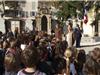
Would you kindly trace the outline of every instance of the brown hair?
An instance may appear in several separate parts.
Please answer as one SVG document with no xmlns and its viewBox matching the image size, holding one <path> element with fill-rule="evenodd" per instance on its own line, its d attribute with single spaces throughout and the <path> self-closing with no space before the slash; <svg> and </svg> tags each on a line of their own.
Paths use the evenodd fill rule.
<svg viewBox="0 0 100 75">
<path fill-rule="evenodd" d="M 100 48 L 97 47 L 93 49 L 94 57 L 95 55 L 97 59 L 96 60 L 99 58 L 100 58 Z"/>
<path fill-rule="evenodd" d="M 26 47 L 24 51 L 23 49 L 22 55 L 22 58 L 23 62 L 26 67 L 35 67 L 33 66 L 37 65 L 39 57 L 38 59 L 38 52 L 36 48 L 34 47 Z"/>
<path fill-rule="evenodd" d="M 86 62 L 84 66 L 83 71 L 88 74 L 97 75 L 99 75 L 99 63 L 95 62 L 97 61 L 98 58 L 99 60 L 100 52 L 100 48 L 97 47 L 95 48 L 91 51 L 90 50 L 90 55 L 87 57 Z"/>
<path fill-rule="evenodd" d="M 3 44 L 3 48 L 6 49 L 9 47 L 9 42 L 8 41 L 4 41 Z"/>
<path fill-rule="evenodd" d="M 5 64 L 5 68 L 8 72 L 9 71 L 15 70 L 16 61 L 15 58 L 12 53 L 7 53 L 5 56 L 4 62 Z"/>
</svg>

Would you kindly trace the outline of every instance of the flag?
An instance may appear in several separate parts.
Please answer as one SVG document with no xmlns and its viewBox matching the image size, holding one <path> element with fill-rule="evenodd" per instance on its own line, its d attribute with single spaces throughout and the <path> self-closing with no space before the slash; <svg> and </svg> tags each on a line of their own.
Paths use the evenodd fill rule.
<svg viewBox="0 0 100 75">
<path fill-rule="evenodd" d="M 85 6 L 84 11 L 84 20 L 83 20 L 86 25 L 88 21 L 87 11 Z"/>
<path fill-rule="evenodd" d="M 86 15 L 84 15 L 84 23 L 87 24 L 88 20 L 88 16 Z"/>
</svg>

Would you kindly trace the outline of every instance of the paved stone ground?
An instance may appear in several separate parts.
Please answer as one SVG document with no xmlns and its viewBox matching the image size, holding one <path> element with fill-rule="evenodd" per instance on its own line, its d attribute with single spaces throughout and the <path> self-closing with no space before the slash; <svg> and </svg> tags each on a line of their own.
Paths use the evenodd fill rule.
<svg viewBox="0 0 100 75">
<path fill-rule="evenodd" d="M 76 49 L 79 49 L 77 50 L 84 49 L 86 53 L 87 55 L 88 53 L 88 52 L 93 50 L 95 47 L 99 47 L 100 49 L 100 37 L 82 37 L 81 40 L 81 47 Z M 74 45 L 75 47 L 75 44 Z"/>
<path fill-rule="evenodd" d="M 76 49 L 80 50 L 78 49 L 84 49 L 86 53 L 87 55 L 88 53 L 88 52 L 93 50 L 95 47 L 99 47 L 100 49 L 100 45 L 93 45 L 95 46 L 92 45 L 90 46 L 84 46 Z"/>
<path fill-rule="evenodd" d="M 81 40 L 81 45 L 85 46 L 90 45 L 95 45 L 100 44 L 100 37 L 82 37 Z"/>
<path fill-rule="evenodd" d="M 100 37 L 82 37 L 81 42 L 81 47 L 76 49 L 80 50 L 78 49 L 84 49 L 87 55 L 88 53 L 88 52 L 92 50 L 96 47 L 99 47 L 100 49 Z"/>
</svg>

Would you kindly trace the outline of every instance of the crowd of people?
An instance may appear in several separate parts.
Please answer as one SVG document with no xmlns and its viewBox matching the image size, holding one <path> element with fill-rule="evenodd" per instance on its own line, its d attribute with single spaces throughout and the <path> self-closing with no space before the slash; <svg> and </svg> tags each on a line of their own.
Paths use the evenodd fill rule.
<svg viewBox="0 0 100 75">
<path fill-rule="evenodd" d="M 79 32 L 78 27 L 74 32 L 71 25 L 69 23 L 68 28 L 68 33 L 64 36 L 66 37 L 65 40 L 62 40 L 62 38 L 60 34 L 60 29 L 55 30 L 55 34 L 49 35 L 46 32 L 42 31 L 38 31 L 37 29 L 29 32 L 23 31 L 20 33 L 19 33 L 17 28 L 14 33 L 13 33 L 10 28 L 9 31 L 5 34 L 0 33 L 0 75 L 96 75 L 100 75 L 100 48 L 95 48 L 91 51 L 90 51 L 88 55 L 86 55 L 85 50 L 82 49 L 78 51 L 77 49 L 73 47 L 73 45 L 75 42 L 76 40 L 76 47 L 80 47 L 81 33 Z M 70 59 L 69 57 L 70 63 L 68 67 L 69 69 L 69 74 L 66 73 L 66 65 L 67 65 L 66 61 L 65 52 L 67 48 L 72 52 Z M 80 39 L 76 39 L 76 38 L 80 38 Z M 58 25 L 57 28 L 59 27 Z"/>
</svg>

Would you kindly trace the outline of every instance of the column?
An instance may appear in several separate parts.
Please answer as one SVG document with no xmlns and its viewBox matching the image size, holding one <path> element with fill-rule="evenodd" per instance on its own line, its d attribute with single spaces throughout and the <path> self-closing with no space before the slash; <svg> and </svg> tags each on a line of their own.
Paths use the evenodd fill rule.
<svg viewBox="0 0 100 75">
<path fill-rule="evenodd" d="M 40 32 L 41 29 L 41 20 L 40 16 L 37 15 L 36 18 L 36 26 Z"/>
<path fill-rule="evenodd" d="M 5 26 L 4 21 L 5 23 L 4 19 L 0 18 L 0 32 L 1 30 L 4 34 L 5 32 Z"/>
<path fill-rule="evenodd" d="M 26 19 L 25 24 L 26 24 L 25 27 L 27 31 L 32 31 L 33 30 L 32 21 L 31 19 Z"/>
<path fill-rule="evenodd" d="M 48 26 L 47 30 L 47 33 L 50 34 L 51 34 L 51 15 L 49 15 L 47 17 L 48 21 L 47 28 Z"/>
</svg>

